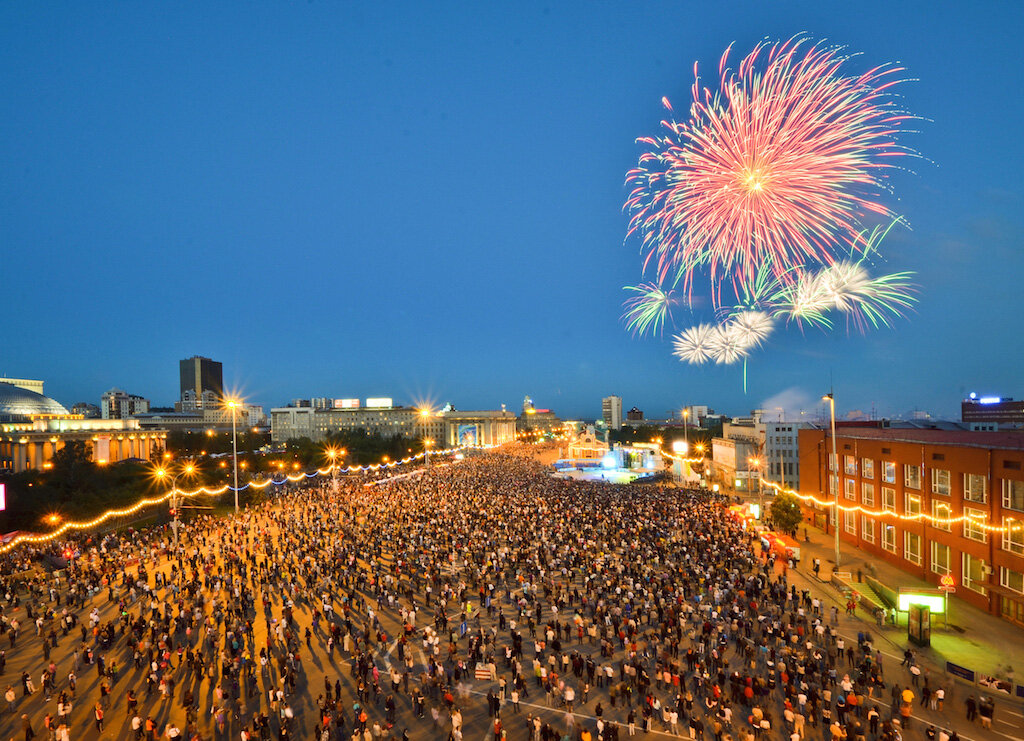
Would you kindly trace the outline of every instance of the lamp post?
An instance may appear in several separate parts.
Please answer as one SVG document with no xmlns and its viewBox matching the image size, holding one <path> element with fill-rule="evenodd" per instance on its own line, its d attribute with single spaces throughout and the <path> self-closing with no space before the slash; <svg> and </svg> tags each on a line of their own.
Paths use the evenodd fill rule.
<svg viewBox="0 0 1024 741">
<path fill-rule="evenodd" d="M 429 469 L 429 444 L 430 440 L 427 437 L 427 420 L 432 416 L 430 410 L 426 409 L 421 409 L 419 413 L 422 429 L 421 437 L 424 453 L 424 465 L 425 469 Z"/>
<path fill-rule="evenodd" d="M 227 399 L 226 406 L 231 410 L 232 424 L 232 441 L 233 459 L 235 512 L 238 513 L 239 509 L 238 468 L 237 455 L 237 438 L 236 409 L 241 406 L 241 402 L 235 399 Z"/>
<path fill-rule="evenodd" d="M 763 491 L 760 470 L 760 459 L 757 457 L 751 457 L 749 462 L 757 472 L 758 480 L 759 510 L 759 517 L 763 523 L 765 519 L 763 509 Z"/>
<path fill-rule="evenodd" d="M 195 470 L 194 464 L 188 463 L 178 473 L 171 476 L 171 507 L 173 514 L 172 529 L 174 536 L 174 548 L 175 554 L 177 554 L 179 542 L 178 532 L 180 524 L 179 519 L 179 508 L 177 502 L 177 479 L 182 475 L 191 475 Z M 156 471 L 158 478 L 164 478 L 169 475 L 165 469 L 161 468 Z"/>
<path fill-rule="evenodd" d="M 828 402 L 830 407 L 832 448 L 832 460 L 835 466 L 835 480 L 836 484 L 833 501 L 834 523 L 834 548 L 835 570 L 838 570 L 840 563 L 840 546 L 839 501 L 839 462 L 837 454 L 836 437 L 835 402 L 833 393 L 830 392 L 821 398 Z M 831 468 L 827 465 L 826 469 Z"/>
</svg>

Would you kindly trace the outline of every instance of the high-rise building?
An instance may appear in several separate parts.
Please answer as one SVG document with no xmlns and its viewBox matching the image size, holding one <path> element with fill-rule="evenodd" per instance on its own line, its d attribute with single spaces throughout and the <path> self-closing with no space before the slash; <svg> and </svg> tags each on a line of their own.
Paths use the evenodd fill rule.
<svg viewBox="0 0 1024 741">
<path fill-rule="evenodd" d="M 610 396 L 602 398 L 602 418 L 609 429 L 618 430 L 622 428 L 622 399 L 618 396 Z"/>
<path fill-rule="evenodd" d="M 126 419 L 134 415 L 148 412 L 150 407 L 150 401 L 140 396 L 134 395 L 117 388 L 114 388 L 103 394 L 101 399 L 102 419 Z"/>
<path fill-rule="evenodd" d="M 204 400 L 204 392 L 212 392 L 215 398 L 220 399 L 223 395 L 223 380 L 222 363 L 200 356 L 194 356 L 180 361 L 180 386 L 181 400 L 185 400 L 187 392 L 191 391 L 200 406 Z"/>
</svg>

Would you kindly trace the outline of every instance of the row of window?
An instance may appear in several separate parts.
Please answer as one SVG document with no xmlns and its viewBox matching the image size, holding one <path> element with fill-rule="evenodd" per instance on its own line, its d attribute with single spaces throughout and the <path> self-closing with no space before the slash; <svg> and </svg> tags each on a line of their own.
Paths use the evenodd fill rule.
<svg viewBox="0 0 1024 741">
<path fill-rule="evenodd" d="M 964 507 L 964 519 L 959 524 L 963 537 L 981 543 L 988 543 L 988 532 L 985 528 L 988 513 L 983 510 Z M 1024 555 L 1024 519 L 1005 517 L 1002 520 L 1002 549 L 1020 555 Z M 905 513 L 908 517 L 921 515 L 920 496 L 906 494 Z M 895 513 L 895 490 L 883 488 L 882 510 Z M 932 513 L 933 518 L 948 519 L 952 517 L 949 506 L 941 502 L 932 502 Z M 844 511 L 844 529 L 851 534 L 856 534 L 855 520 L 856 513 L 852 511 Z M 951 532 L 953 523 L 934 521 L 929 525 L 935 529 Z M 873 528 L 874 519 L 862 514 L 862 520 Z M 870 538 L 864 537 L 869 542 L 874 543 L 873 531 Z M 873 496 L 870 502 L 864 497 L 864 504 L 873 504 Z"/>
<path fill-rule="evenodd" d="M 982 474 L 964 473 L 963 478 L 963 500 L 984 504 L 988 502 L 987 477 Z M 1024 511 L 1024 480 L 1001 479 L 1001 498 L 1003 508 Z M 950 476 L 950 470 L 932 469 L 932 495 L 951 496 Z M 905 488 L 921 490 L 921 466 L 905 465 Z M 855 499 L 855 481 L 851 479 L 844 479 L 844 493 L 847 499 Z M 885 461 L 883 465 L 886 470 L 892 466 L 892 475 L 883 472 L 882 483 L 895 483 L 895 463 Z M 869 496 L 873 505 L 874 483 L 863 482 L 862 486 L 865 496 Z M 831 493 L 835 493 L 835 474 L 830 474 Z M 854 462 L 852 474 L 848 466 L 845 470 L 846 475 L 856 475 L 856 462 Z M 862 465 L 862 478 L 874 478 Z M 846 455 L 847 461 L 853 457 Z M 862 459 L 866 463 L 871 459 Z"/>
<path fill-rule="evenodd" d="M 961 583 L 964 587 L 982 594 L 986 593 L 987 576 L 989 572 L 983 559 L 975 557 L 968 553 L 961 553 Z M 939 575 L 949 575 L 952 571 L 951 550 L 949 546 L 933 541 L 930 544 L 930 570 Z M 922 562 L 922 537 L 918 534 L 904 531 L 903 546 L 903 558 L 909 562 L 919 566 Z M 1000 583 L 1003 587 L 1024 595 L 1024 573 L 1000 566 Z M 895 555 L 898 551 L 896 527 L 884 522 L 881 528 L 881 548 Z M 875 544 L 875 523 L 872 518 L 861 516 L 861 539 L 868 543 Z M 844 519 L 844 529 L 851 534 L 856 534 L 856 520 L 854 513 L 846 512 Z M 1024 540 L 1018 539 L 1016 553 L 1024 553 Z"/>
</svg>

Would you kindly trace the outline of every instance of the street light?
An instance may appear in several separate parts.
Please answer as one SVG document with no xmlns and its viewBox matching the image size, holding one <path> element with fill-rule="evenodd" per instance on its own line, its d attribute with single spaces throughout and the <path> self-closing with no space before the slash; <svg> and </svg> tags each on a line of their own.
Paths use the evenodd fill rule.
<svg viewBox="0 0 1024 741">
<path fill-rule="evenodd" d="M 427 431 L 427 421 L 432 415 L 430 410 L 425 408 L 420 410 L 419 415 L 422 426 L 422 439 L 424 454 L 424 467 L 429 469 L 429 442 L 432 442 L 426 437 Z"/>
<path fill-rule="evenodd" d="M 332 478 L 332 493 L 337 494 L 339 489 L 338 474 L 338 466 L 337 459 L 343 457 L 347 451 L 343 449 L 336 448 L 332 446 L 328 448 L 325 452 L 330 461 Z"/>
<path fill-rule="evenodd" d="M 830 405 L 832 449 L 832 460 L 835 466 L 835 486 L 833 506 L 834 518 L 834 546 L 835 570 L 838 570 L 840 563 L 840 534 L 839 511 L 839 462 L 837 454 L 836 439 L 835 402 L 833 393 L 830 392 L 822 397 L 822 401 L 827 401 Z M 826 466 L 826 471 L 831 467 Z M 831 477 L 829 480 L 831 485 Z"/>
<path fill-rule="evenodd" d="M 177 504 L 177 479 L 182 475 L 192 475 L 195 471 L 195 466 L 190 463 L 184 465 L 180 471 L 172 476 L 163 468 L 156 469 L 156 476 L 161 479 L 171 476 L 171 508 L 173 515 L 172 528 L 174 535 L 174 549 L 176 555 L 178 550 L 179 508 Z"/>
<path fill-rule="evenodd" d="M 225 400 L 225 406 L 231 411 L 232 423 L 232 442 L 233 458 L 234 480 L 235 513 L 238 514 L 239 508 L 238 469 L 237 456 L 237 438 L 236 409 L 242 406 L 241 401 L 231 398 Z"/>
<path fill-rule="evenodd" d="M 751 457 L 749 460 L 750 465 L 752 465 L 757 472 L 758 478 L 759 510 L 759 517 L 763 523 L 765 519 L 764 515 L 763 492 L 760 468 L 760 459 L 757 457 Z"/>
</svg>

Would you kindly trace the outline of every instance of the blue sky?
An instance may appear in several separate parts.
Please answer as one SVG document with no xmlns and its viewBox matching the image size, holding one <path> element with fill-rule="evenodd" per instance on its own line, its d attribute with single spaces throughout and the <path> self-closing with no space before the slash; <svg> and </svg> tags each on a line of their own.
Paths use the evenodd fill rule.
<svg viewBox="0 0 1024 741">
<path fill-rule="evenodd" d="M 5 4 L 0 8 L 0 61 L 5 77 L 0 106 L 0 252 L 7 320 L 0 341 L 0 375 L 45 378 L 48 393 L 66 404 L 98 397 L 114 385 L 167 405 L 177 397 L 177 360 L 198 353 L 223 361 L 226 381 L 268 407 L 308 396 L 426 398 L 464 408 L 517 406 L 525 394 L 567 416 L 599 416 L 601 397 L 613 392 L 655 416 L 689 402 L 739 414 L 783 393 L 815 399 L 833 383 L 840 410 L 873 408 L 885 415 L 920 407 L 951 416 L 968 391 L 1020 396 L 1024 335 L 1015 329 L 1024 272 L 1021 119 L 1019 30 L 1024 27 L 1024 6 L 1017 3 L 697 3 L 693 2 L 337 3 Z M 901 87 L 906 108 L 925 119 L 908 142 L 924 156 L 893 178 L 894 207 L 913 227 L 889 237 L 886 268 L 917 270 L 922 298 L 915 312 L 893 329 L 853 336 L 787 330 L 751 359 L 746 395 L 738 366 L 693 368 L 671 358 L 669 337 L 634 339 L 620 325 L 622 286 L 640 281 L 637 246 L 625 243 L 624 174 L 641 152 L 634 139 L 657 132 L 664 95 L 684 106 L 696 60 L 710 73 L 729 42 L 746 51 L 763 37 L 786 38 L 800 31 L 863 52 L 854 70 L 898 60 L 916 81 Z"/>
</svg>

